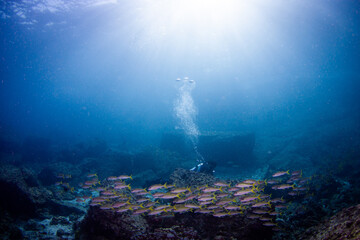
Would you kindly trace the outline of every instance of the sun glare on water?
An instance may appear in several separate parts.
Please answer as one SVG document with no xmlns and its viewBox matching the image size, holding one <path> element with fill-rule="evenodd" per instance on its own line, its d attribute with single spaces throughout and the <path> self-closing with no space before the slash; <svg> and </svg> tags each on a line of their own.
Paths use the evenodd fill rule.
<svg viewBox="0 0 360 240">
<path fill-rule="evenodd" d="M 150 31 L 159 31 L 159 33 L 163 35 L 176 34 L 179 38 L 181 34 L 190 34 L 194 37 L 200 37 L 203 35 L 209 36 L 230 31 L 239 31 L 248 28 L 252 25 L 257 23 L 259 16 L 259 10 L 256 6 L 255 2 L 228 0 L 221 1 L 215 0 L 181 0 L 169 1 L 163 0 L 161 1 L 152 1 L 142 7 L 141 14 L 144 20 L 143 24 L 150 26 Z"/>
</svg>

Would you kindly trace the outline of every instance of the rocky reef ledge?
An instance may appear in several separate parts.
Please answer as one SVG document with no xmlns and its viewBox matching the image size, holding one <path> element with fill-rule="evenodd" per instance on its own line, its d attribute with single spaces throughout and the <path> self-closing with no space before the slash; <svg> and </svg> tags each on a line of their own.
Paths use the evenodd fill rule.
<svg viewBox="0 0 360 240">
<path fill-rule="evenodd" d="M 309 229 L 301 235 L 298 239 L 305 240 L 334 240 L 341 239 L 360 240 L 360 204 L 355 206 L 344 209 L 333 216 L 327 220 L 316 226 Z"/>
<path fill-rule="evenodd" d="M 55 236 L 61 239 L 71 239 L 73 234 L 72 227 L 72 223 L 79 220 L 85 213 L 86 209 L 76 205 L 68 204 L 60 199 L 51 191 L 45 187 L 38 181 L 37 176 L 32 170 L 8 164 L 0 164 L 0 217 L 0 239 L 54 239 Z M 73 194 L 68 190 L 69 197 Z"/>
<path fill-rule="evenodd" d="M 102 210 L 99 206 L 91 206 L 86 216 L 81 223 L 75 226 L 76 232 L 76 239 L 129 239 L 143 240 L 172 239 L 240 239 L 245 240 L 264 239 L 262 240 L 271 239 L 273 232 L 270 228 L 264 226 L 258 221 L 246 218 L 246 216 L 240 215 L 225 216 L 220 219 L 214 216 L 196 213 L 195 212 L 179 213 L 174 214 L 170 213 L 156 216 L 142 215 L 133 215 L 129 213 L 118 213 L 111 211 Z M 179 187 L 192 185 L 194 188 L 198 185 L 210 184 L 215 181 L 215 177 L 205 174 L 192 172 L 184 169 L 176 169 L 170 177 L 171 183 Z"/>
</svg>

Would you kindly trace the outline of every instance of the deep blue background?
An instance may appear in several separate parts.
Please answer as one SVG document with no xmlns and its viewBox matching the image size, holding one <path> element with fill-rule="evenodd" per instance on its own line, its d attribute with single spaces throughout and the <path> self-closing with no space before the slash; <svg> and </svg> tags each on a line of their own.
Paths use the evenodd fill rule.
<svg viewBox="0 0 360 240">
<path fill-rule="evenodd" d="M 77 8 L 52 13 L 48 11 L 41 12 L 33 10 L 30 5 L 19 1 L 1 1 L 0 88 L 0 125 L 2 134 L 14 135 L 20 141 L 29 135 L 49 138 L 56 142 L 74 142 L 96 137 L 118 143 L 125 141 L 133 147 L 150 144 L 157 144 L 162 132 L 174 129 L 178 123 L 173 111 L 178 89 L 175 78 L 188 76 L 196 81 L 196 87 L 192 94 L 198 111 L 197 122 L 200 131 L 254 131 L 258 134 L 283 126 L 298 128 L 316 122 L 325 122 L 343 118 L 359 119 L 360 105 L 359 84 L 360 54 L 360 1 L 274 1 L 271 7 L 259 7 L 258 25 L 250 22 L 233 22 L 233 26 L 226 25 L 226 29 L 200 25 L 172 25 L 163 20 L 170 12 L 152 12 L 146 15 L 147 9 L 153 9 L 144 1 L 120 1 L 116 4 Z M 18 13 L 22 8 L 27 18 L 19 17 Z M 35 20 L 32 24 L 23 24 Z"/>
</svg>

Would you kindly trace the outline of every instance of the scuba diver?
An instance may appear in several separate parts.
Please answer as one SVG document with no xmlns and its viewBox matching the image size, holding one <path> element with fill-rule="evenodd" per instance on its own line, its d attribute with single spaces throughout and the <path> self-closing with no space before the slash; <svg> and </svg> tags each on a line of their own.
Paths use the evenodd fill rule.
<svg viewBox="0 0 360 240">
<path fill-rule="evenodd" d="M 193 142 L 194 146 L 194 152 L 195 152 L 197 156 L 197 160 L 198 164 L 194 167 L 190 169 L 192 171 L 204 173 L 212 175 L 215 172 L 216 162 L 210 161 L 205 161 L 204 157 L 199 153 L 198 148 Z"/>
<path fill-rule="evenodd" d="M 215 171 L 216 163 L 211 161 L 208 162 L 204 161 L 206 162 L 201 162 L 197 165 L 191 169 L 190 170 L 192 171 L 204 173 L 212 175 Z"/>
</svg>

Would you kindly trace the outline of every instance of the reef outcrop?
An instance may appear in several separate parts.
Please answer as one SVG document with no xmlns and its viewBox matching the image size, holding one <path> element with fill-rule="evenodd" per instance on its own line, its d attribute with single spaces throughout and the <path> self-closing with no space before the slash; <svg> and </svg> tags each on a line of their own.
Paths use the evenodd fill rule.
<svg viewBox="0 0 360 240">
<path fill-rule="evenodd" d="M 360 203 L 359 205 L 353 206 L 342 210 L 335 215 L 318 225 L 314 227 L 308 229 L 297 239 L 308 240 L 326 240 L 345 239 L 349 239 L 356 240 L 360 239 Z"/>
<path fill-rule="evenodd" d="M 193 186 L 195 187 L 208 184 L 208 185 L 212 185 L 216 180 L 216 178 L 211 175 L 203 173 L 199 173 L 192 171 L 180 168 L 177 168 L 170 176 L 170 181 L 178 187 L 182 187 Z"/>
<path fill-rule="evenodd" d="M 31 170 L 26 168 L 22 168 L 9 164 L 2 164 L 0 167 L 0 210 L 2 217 L 0 224 L 0 239 L 21 239 L 25 238 L 32 239 L 37 239 L 46 235 L 50 228 L 45 229 L 47 224 L 54 230 L 53 224 L 58 227 L 62 224 L 68 226 L 68 232 L 71 233 L 71 229 L 72 221 L 67 220 L 65 224 L 54 221 L 61 216 L 73 216 L 74 220 L 79 218 L 79 216 L 84 214 L 84 209 L 80 209 L 75 206 L 66 205 L 50 190 L 42 186 L 35 173 Z M 31 222 L 35 224 L 28 224 Z"/>
<path fill-rule="evenodd" d="M 144 216 L 140 215 L 136 216 L 129 214 L 121 214 L 102 210 L 98 207 L 91 207 L 87 215 L 78 227 L 78 233 L 77 238 L 82 239 L 134 239 L 139 240 L 145 239 L 149 240 L 154 239 L 241 239 L 245 240 L 260 239 L 270 239 L 273 233 L 271 229 L 263 226 L 258 221 L 250 220 L 243 216 L 227 216 L 220 219 L 213 216 L 209 216 L 193 213 L 175 214 L 171 214 L 159 216 Z"/>
<path fill-rule="evenodd" d="M 72 213 L 80 213 L 81 211 L 77 208 L 66 206 L 57 201 L 52 192 L 41 186 L 34 172 L 25 168 L 21 168 L 11 165 L 2 165 L 0 168 L 0 189 L 1 193 L 0 202 L 0 207 L 6 211 L 12 216 L 25 218 L 38 217 L 44 214 L 62 214 L 66 215 Z"/>
<path fill-rule="evenodd" d="M 118 214 L 111 211 L 106 211 L 102 210 L 98 207 L 90 207 L 90 208 L 85 218 L 77 228 L 79 229 L 76 237 L 80 239 L 101 239 L 101 237 L 104 239 L 137 239 L 135 237 L 145 235 L 149 231 L 149 227 L 145 219 L 141 216 L 134 216 L 128 213 Z"/>
<path fill-rule="evenodd" d="M 134 239 L 138 240 L 147 239 L 220 239 L 241 239 L 245 240 L 256 239 L 271 239 L 273 232 L 272 228 L 266 227 L 259 221 L 253 219 L 249 219 L 246 215 L 240 214 L 228 215 L 220 217 L 198 213 L 195 211 L 180 213 L 167 212 L 160 215 L 150 215 L 142 214 L 136 215 L 126 212 L 117 212 L 111 209 L 104 209 L 100 206 L 91 206 L 86 216 L 82 222 L 76 226 L 77 232 L 77 238 L 82 239 Z M 176 169 L 170 177 L 171 182 L 168 184 L 175 184 L 177 187 L 188 186 L 196 187 L 202 185 L 212 185 L 216 179 L 212 176 L 183 169 Z M 160 200 L 162 205 L 167 205 L 167 200 Z"/>
</svg>

